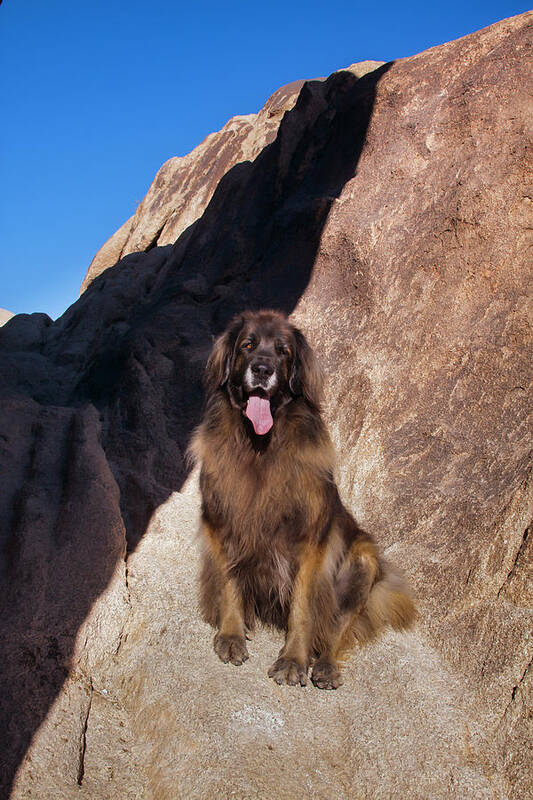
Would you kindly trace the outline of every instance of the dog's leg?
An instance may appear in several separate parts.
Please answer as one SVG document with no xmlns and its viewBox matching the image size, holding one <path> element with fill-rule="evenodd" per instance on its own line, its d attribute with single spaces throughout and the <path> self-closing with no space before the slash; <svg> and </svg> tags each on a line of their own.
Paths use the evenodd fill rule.
<svg viewBox="0 0 533 800">
<path fill-rule="evenodd" d="M 312 634 L 312 624 L 311 601 L 314 584 L 323 560 L 323 551 L 316 546 L 310 545 L 304 554 L 293 587 L 286 640 L 278 658 L 268 671 L 268 675 L 280 684 L 300 685 L 305 686 L 307 682 L 307 670 L 309 665 Z"/>
<path fill-rule="evenodd" d="M 323 647 L 313 665 L 311 676 L 312 683 L 318 688 L 325 689 L 336 689 L 343 684 L 343 681 L 339 667 L 338 660 L 340 653 L 343 649 L 342 645 L 346 636 L 350 631 L 353 618 L 353 612 L 343 612 L 338 620 L 336 628 L 331 633 L 331 638 L 327 645 Z"/>
<path fill-rule="evenodd" d="M 340 614 L 336 624 L 332 629 L 313 666 L 311 678 L 314 685 L 323 689 L 337 689 L 343 682 L 338 664 L 340 656 L 353 644 L 353 633 L 354 621 L 358 619 L 366 604 L 378 571 L 378 561 L 376 549 L 373 542 L 365 538 L 359 538 L 351 547 L 337 577 L 338 589 L 337 602 Z"/>
<path fill-rule="evenodd" d="M 224 663 L 230 662 L 235 665 L 240 665 L 249 658 L 246 645 L 242 601 L 234 580 L 227 578 L 222 589 L 220 605 L 220 627 L 214 638 L 214 650 Z"/>
<path fill-rule="evenodd" d="M 230 662 L 235 665 L 240 665 L 249 658 L 246 644 L 243 605 L 243 601 L 235 580 L 229 576 L 226 559 L 219 541 L 215 533 L 208 525 L 204 524 L 205 539 L 209 548 L 207 556 L 211 559 L 211 569 L 217 572 L 217 582 L 219 586 L 218 599 L 218 606 L 216 615 L 218 630 L 214 638 L 214 651 L 224 663 Z"/>
</svg>

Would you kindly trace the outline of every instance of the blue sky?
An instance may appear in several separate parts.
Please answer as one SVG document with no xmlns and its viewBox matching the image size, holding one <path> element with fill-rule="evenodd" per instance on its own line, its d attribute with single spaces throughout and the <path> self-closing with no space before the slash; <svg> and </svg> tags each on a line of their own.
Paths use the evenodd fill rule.
<svg viewBox="0 0 533 800">
<path fill-rule="evenodd" d="M 275 89 L 295 79 L 324 76 L 342 67 L 365 59 L 390 60 L 407 56 L 474 31 L 506 17 L 529 10 L 525 3 L 506 1 L 392 3 L 326 2 L 199 2 L 192 4 L 160 0 L 119 2 L 115 0 L 4 0 L 0 6 L 1 128 L 0 166 L 2 182 L 0 206 L 0 306 L 16 313 L 44 311 L 55 319 L 77 298 L 80 283 L 97 249 L 133 212 L 145 194 L 157 169 L 169 157 L 190 152 L 208 133 L 220 129 L 232 115 L 256 112 Z"/>
</svg>

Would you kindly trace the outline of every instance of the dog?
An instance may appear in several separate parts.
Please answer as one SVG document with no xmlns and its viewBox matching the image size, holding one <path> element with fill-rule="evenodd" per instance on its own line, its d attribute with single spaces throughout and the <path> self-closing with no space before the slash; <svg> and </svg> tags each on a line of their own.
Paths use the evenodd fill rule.
<svg viewBox="0 0 533 800">
<path fill-rule="evenodd" d="M 323 377 L 315 356 L 304 335 L 280 311 L 246 311 L 234 318 L 214 345 L 206 366 L 206 408 L 203 420 L 193 435 L 191 447 L 192 458 L 201 463 L 200 482 L 202 501 L 200 534 L 203 548 L 200 582 L 200 605 L 203 618 L 215 629 L 214 650 L 223 662 L 240 665 L 248 659 L 246 639 L 258 621 L 285 632 L 285 643 L 268 673 L 277 683 L 306 686 L 310 666 L 312 683 L 318 688 L 335 689 L 342 684 L 339 663 L 356 642 L 368 642 L 387 626 L 402 630 L 410 626 L 417 613 L 403 579 L 385 562 L 371 536 L 362 530 L 341 501 L 333 476 L 334 452 L 321 412 Z"/>
</svg>

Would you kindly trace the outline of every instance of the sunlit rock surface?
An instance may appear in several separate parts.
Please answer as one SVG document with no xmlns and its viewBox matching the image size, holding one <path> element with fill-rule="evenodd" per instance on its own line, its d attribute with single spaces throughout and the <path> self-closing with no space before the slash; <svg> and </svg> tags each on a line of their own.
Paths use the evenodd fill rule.
<svg viewBox="0 0 533 800">
<path fill-rule="evenodd" d="M 87 277 L 82 297 L 54 324 L 45 314 L 17 315 L 0 329 L 2 577 L 2 781 L 15 798 L 343 797 L 348 798 L 531 798 L 532 604 L 531 247 L 532 243 L 531 98 L 533 14 L 528 13 L 414 57 L 371 69 L 360 79 L 356 67 L 282 91 L 270 119 L 267 104 L 258 116 L 231 121 L 215 138 L 231 133 L 238 148 L 205 142 L 193 154 L 164 166 L 138 211 Z M 213 338 L 238 309 L 264 306 L 282 307 L 306 331 L 327 372 L 326 416 L 338 450 L 338 478 L 344 500 L 413 584 L 422 618 L 412 634 L 392 634 L 352 656 L 345 668 L 345 685 L 336 692 L 276 686 L 265 675 L 282 642 L 277 634 L 261 630 L 250 644 L 251 659 L 238 669 L 220 663 L 211 649 L 212 632 L 199 619 L 195 593 L 198 493 L 184 454 L 202 405 L 201 373 Z M 178 175 L 185 159 L 205 158 L 188 195 Z"/>
</svg>

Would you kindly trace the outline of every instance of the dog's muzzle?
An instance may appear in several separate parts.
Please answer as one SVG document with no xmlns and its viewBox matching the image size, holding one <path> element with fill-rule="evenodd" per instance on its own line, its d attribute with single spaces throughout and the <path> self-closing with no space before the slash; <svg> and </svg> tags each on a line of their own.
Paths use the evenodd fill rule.
<svg viewBox="0 0 533 800">
<path fill-rule="evenodd" d="M 270 394 L 277 386 L 277 378 L 274 367 L 269 363 L 261 361 L 250 364 L 245 372 L 244 381 L 245 388 L 249 392 L 257 389 L 261 389 Z"/>
</svg>

